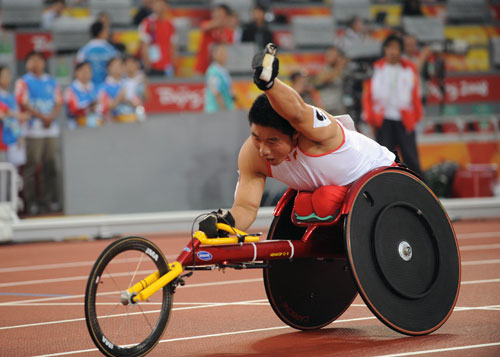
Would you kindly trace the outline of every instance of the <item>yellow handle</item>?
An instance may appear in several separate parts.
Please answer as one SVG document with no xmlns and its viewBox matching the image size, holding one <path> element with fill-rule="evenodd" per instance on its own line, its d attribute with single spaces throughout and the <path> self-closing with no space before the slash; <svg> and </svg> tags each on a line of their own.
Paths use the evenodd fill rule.
<svg viewBox="0 0 500 357">
<path fill-rule="evenodd" d="M 201 244 L 208 245 L 236 244 L 239 243 L 237 236 L 217 238 L 208 238 L 205 233 L 201 231 L 198 231 L 194 233 L 193 237 L 199 240 Z M 231 234 L 236 234 L 241 236 L 245 236 L 245 243 L 255 242 L 259 242 L 259 236 L 253 235 L 249 235 L 242 231 L 232 227 L 226 224 L 221 223 L 217 223 L 217 229 L 225 231 Z"/>
</svg>

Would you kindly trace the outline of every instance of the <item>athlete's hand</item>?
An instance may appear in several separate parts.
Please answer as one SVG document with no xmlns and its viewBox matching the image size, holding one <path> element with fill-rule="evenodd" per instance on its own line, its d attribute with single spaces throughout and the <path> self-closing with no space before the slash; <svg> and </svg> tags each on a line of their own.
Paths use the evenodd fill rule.
<svg viewBox="0 0 500 357">
<path fill-rule="evenodd" d="M 254 55 L 252 62 L 252 68 L 254 71 L 254 82 L 258 88 L 265 91 L 265 90 L 271 89 L 274 83 L 274 79 L 277 77 L 279 70 L 279 61 L 277 57 L 275 57 L 276 47 L 273 43 L 269 43 L 264 50 Z M 269 61 L 273 61 L 270 63 L 265 63 Z"/>
<path fill-rule="evenodd" d="M 233 217 L 229 211 L 224 209 L 220 209 L 217 211 L 213 211 L 207 215 L 204 219 L 200 221 L 199 226 L 199 230 L 205 233 L 208 238 L 212 238 L 223 237 L 228 235 L 228 233 L 224 231 L 218 231 L 216 224 L 219 223 L 224 223 L 234 227 L 235 221 Z"/>
</svg>

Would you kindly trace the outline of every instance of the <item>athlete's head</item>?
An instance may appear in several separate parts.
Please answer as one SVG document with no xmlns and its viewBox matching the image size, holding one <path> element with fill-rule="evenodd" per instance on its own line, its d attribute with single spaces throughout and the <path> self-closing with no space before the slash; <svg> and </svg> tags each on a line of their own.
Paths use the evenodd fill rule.
<svg viewBox="0 0 500 357">
<path fill-rule="evenodd" d="M 252 142 L 259 152 L 260 156 L 267 160 L 272 165 L 277 165 L 283 161 L 288 155 L 296 144 L 298 133 L 290 124 L 290 123 L 278 114 L 272 107 L 266 95 L 262 93 L 254 102 L 249 112 L 249 120 L 251 132 Z"/>
</svg>

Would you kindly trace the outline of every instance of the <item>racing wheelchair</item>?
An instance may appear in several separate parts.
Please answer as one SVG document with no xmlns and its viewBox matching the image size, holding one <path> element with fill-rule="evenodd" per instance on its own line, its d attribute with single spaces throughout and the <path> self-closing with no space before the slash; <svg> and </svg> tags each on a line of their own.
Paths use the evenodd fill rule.
<svg viewBox="0 0 500 357">
<path fill-rule="evenodd" d="M 413 173 L 405 168 L 396 166 L 376 169 L 364 175 L 349 188 L 338 216 L 330 223 L 296 223 L 292 214 L 296 190 L 287 190 L 274 210 L 274 218 L 265 242 L 259 242 L 259 235 L 251 235 L 224 224 L 218 224 L 218 229 L 228 232 L 232 236 L 221 238 L 209 238 L 201 231 L 195 232 L 174 263 L 169 264 L 160 249 L 147 239 L 140 237 L 125 237 L 110 244 L 100 255 L 92 269 L 87 284 L 85 296 L 85 313 L 87 326 L 91 337 L 100 351 L 109 356 L 136 356 L 148 354 L 159 341 L 166 328 L 171 312 L 175 290 L 196 270 L 211 270 L 217 268 L 262 268 L 265 288 L 270 305 L 279 318 L 288 325 L 299 330 L 309 330 L 321 328 L 336 320 L 351 304 L 358 293 L 375 316 L 391 329 L 406 335 L 424 335 L 434 331 L 444 324 L 452 312 L 458 297 L 460 282 L 460 256 L 454 230 L 445 210 L 430 189 Z M 135 268 L 127 270 L 123 267 L 131 265 Z"/>
</svg>

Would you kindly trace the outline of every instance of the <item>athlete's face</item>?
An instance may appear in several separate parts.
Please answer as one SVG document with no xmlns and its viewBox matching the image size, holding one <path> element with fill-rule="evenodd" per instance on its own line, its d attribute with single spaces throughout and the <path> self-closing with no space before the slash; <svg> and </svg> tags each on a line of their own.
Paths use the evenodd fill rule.
<svg viewBox="0 0 500 357">
<path fill-rule="evenodd" d="M 298 133 L 295 133 L 293 137 L 287 135 L 276 129 L 252 123 L 250 127 L 252 142 L 255 147 L 258 151 L 261 157 L 274 166 L 279 165 L 282 161 L 286 159 L 296 144 Z"/>
</svg>

